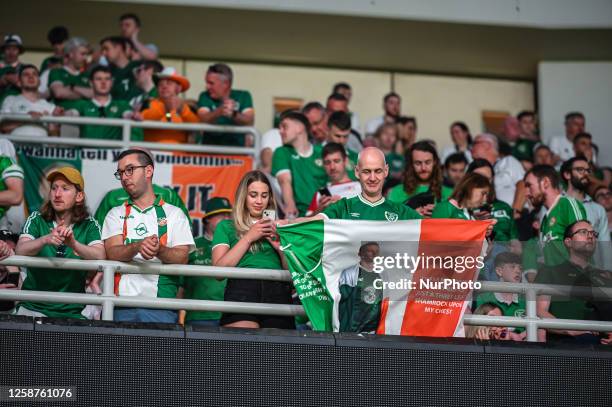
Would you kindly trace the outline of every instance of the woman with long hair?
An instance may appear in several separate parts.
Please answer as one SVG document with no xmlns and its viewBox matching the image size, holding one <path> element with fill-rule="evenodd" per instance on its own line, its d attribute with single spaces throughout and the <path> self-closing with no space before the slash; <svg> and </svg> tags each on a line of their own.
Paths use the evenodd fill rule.
<svg viewBox="0 0 612 407">
<path fill-rule="evenodd" d="M 232 213 L 232 219 L 220 221 L 215 231 L 212 246 L 212 262 L 213 266 L 270 269 L 286 269 L 287 267 L 275 229 L 276 206 L 272 188 L 266 175 L 260 171 L 250 171 L 243 177 L 236 191 L 234 207 Z M 224 300 L 228 301 L 291 304 L 291 284 L 283 282 L 245 279 L 228 279 Z M 270 316 L 232 313 L 224 313 L 220 321 L 221 326 L 247 328 L 274 328 L 295 329 L 293 317 Z"/>
<path fill-rule="evenodd" d="M 492 188 L 488 179 L 483 175 L 476 173 L 472 173 L 465 176 L 456 186 L 451 196 L 448 200 L 440 202 L 436 205 L 432 213 L 432 218 L 447 218 L 454 219 L 475 220 L 480 210 L 487 207 L 488 201 L 488 197 Z"/>
<path fill-rule="evenodd" d="M 441 154 L 441 161 L 444 162 L 451 154 L 460 152 L 464 154 L 469 163 L 472 161 L 471 148 L 473 140 L 468 126 L 463 121 L 456 121 L 451 124 L 450 129 L 450 133 L 453 145 L 445 148 Z"/>
</svg>

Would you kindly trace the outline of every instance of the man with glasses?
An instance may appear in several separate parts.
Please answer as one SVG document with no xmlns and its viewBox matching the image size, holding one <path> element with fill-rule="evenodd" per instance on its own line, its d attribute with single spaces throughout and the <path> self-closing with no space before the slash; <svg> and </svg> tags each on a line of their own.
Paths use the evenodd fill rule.
<svg viewBox="0 0 612 407">
<path fill-rule="evenodd" d="M 195 245 L 188 218 L 179 208 L 164 201 L 161 196 L 154 193 L 152 180 L 154 173 L 153 157 L 148 150 L 132 148 L 122 152 L 119 156 L 115 175 L 129 196 L 125 204 L 111 209 L 105 218 L 102 234 L 108 258 L 112 260 L 174 264 L 187 264 L 189 252 L 194 251 Z M 146 274 L 123 274 L 115 278 L 115 293 L 120 296 L 141 296 L 155 298 L 176 298 L 181 279 L 176 276 L 170 276 Z M 116 308 L 114 317 L 115 321 L 177 323 L 178 313 L 172 310 L 159 310 L 139 308 Z"/>
<path fill-rule="evenodd" d="M 105 251 L 100 234 L 100 225 L 90 215 L 87 208 L 84 190 L 84 181 L 79 171 L 71 167 L 61 167 L 50 172 L 46 177 L 50 184 L 48 199 L 39 210 L 32 213 L 27 219 L 15 250 L 16 255 L 56 258 L 54 257 L 90 260 L 105 260 Z M 87 271 L 65 270 L 60 267 L 48 268 L 33 268 L 29 267 L 21 290 L 85 293 L 86 280 L 92 273 Z M 81 313 L 84 307 L 82 304 L 69 304 L 34 302 L 27 301 L 18 303 L 15 313 L 19 315 L 42 317 L 85 318 Z"/>
<path fill-rule="evenodd" d="M 112 98 L 111 91 L 113 84 L 113 80 L 110 68 L 103 66 L 98 66 L 90 72 L 90 82 L 93 93 L 93 98 L 89 99 L 83 99 L 76 101 L 71 109 L 66 112 L 67 115 L 96 118 L 120 118 L 130 119 L 134 115 L 128 102 L 124 100 L 117 100 Z M 80 126 L 80 137 L 91 139 L 122 140 L 122 127 L 118 126 L 91 125 L 87 124 Z M 131 136 L 133 141 L 139 141 L 143 139 L 143 133 L 141 128 L 133 128 Z"/>
<path fill-rule="evenodd" d="M 587 193 L 588 188 L 590 184 L 590 177 L 592 170 L 586 158 L 581 156 L 572 158 L 564 162 L 561 167 L 561 175 L 563 179 L 567 184 L 566 194 L 580 202 L 584 205 L 587 215 L 587 219 L 600 236 L 599 241 L 610 241 L 610 237 L 608 231 L 608 220 L 606 210 L 599 204 L 592 199 Z"/>
<path fill-rule="evenodd" d="M 540 222 L 539 239 L 541 249 L 542 248 L 544 264 L 551 266 L 561 264 L 567 259 L 568 255 L 563 243 L 564 235 L 567 227 L 575 222 L 588 219 L 583 204 L 574 198 L 561 195 L 559 175 L 552 166 L 542 165 L 536 165 L 527 172 L 524 180 L 527 197 L 534 208 L 546 207 L 546 212 Z M 534 273 L 537 268 L 536 264 L 525 265 L 525 273 Z"/>
<path fill-rule="evenodd" d="M 589 264 L 597 244 L 598 235 L 589 221 L 579 220 L 566 227 L 563 236 L 563 244 L 567 249 L 569 256 L 563 263 L 555 266 L 546 266 L 541 269 L 536 278 L 535 282 L 541 284 L 549 284 L 573 286 L 610 287 L 612 282 L 609 272 L 594 268 Z M 594 314 L 599 318 L 609 319 L 609 315 L 602 315 L 597 312 L 607 309 L 605 304 L 577 298 L 558 298 L 547 295 L 539 295 L 537 299 L 537 313 L 540 318 L 574 319 L 578 320 L 593 319 Z M 538 331 L 539 341 L 546 341 L 599 344 L 600 340 L 596 333 L 590 332 L 570 330 L 547 329 Z M 607 337 L 602 342 L 607 341 Z"/>
</svg>

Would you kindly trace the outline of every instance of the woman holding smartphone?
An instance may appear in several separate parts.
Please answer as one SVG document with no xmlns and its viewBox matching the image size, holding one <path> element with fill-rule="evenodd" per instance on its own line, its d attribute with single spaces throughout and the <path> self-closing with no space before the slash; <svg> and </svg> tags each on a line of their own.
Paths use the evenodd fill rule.
<svg viewBox="0 0 612 407">
<path fill-rule="evenodd" d="M 236 192 L 232 219 L 220 221 L 214 234 L 212 246 L 212 262 L 213 266 L 269 269 L 286 269 L 287 265 L 280 248 L 280 243 L 275 230 L 276 206 L 271 186 L 265 174 L 260 171 L 251 171 L 243 177 Z M 291 284 L 285 282 L 245 279 L 228 279 L 224 300 L 229 301 L 283 304 L 291 304 Z M 220 321 L 221 326 L 245 328 L 272 328 L 295 329 L 294 317 L 224 313 Z"/>
</svg>

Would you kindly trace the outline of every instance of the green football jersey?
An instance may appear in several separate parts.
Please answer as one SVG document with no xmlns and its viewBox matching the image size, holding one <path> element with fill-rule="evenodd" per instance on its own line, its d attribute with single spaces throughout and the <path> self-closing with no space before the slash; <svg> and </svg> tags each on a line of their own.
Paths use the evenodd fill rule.
<svg viewBox="0 0 612 407">
<path fill-rule="evenodd" d="M 382 299 L 383 290 L 374 288 L 374 282 L 381 277 L 379 274 L 368 271 L 359 266 L 357 284 L 353 286 L 346 284 L 340 284 L 339 289 L 341 296 L 339 304 L 339 328 L 340 332 L 373 332 L 377 329 L 380 318 L 380 310 Z"/>
<path fill-rule="evenodd" d="M 1 176 L 0 183 L 0 191 L 5 191 L 7 188 L 6 184 L 6 180 L 12 177 L 17 178 L 23 179 L 24 177 L 23 171 L 21 167 L 16 164 L 10 157 L 0 155 L 0 172 Z M 4 217 L 4 216 L 10 207 L 8 206 L 0 206 L 0 218 Z"/>
<path fill-rule="evenodd" d="M 120 100 L 128 101 L 140 94 L 140 90 L 137 87 L 133 73 L 134 68 L 142 64 L 142 61 L 130 61 L 125 67 L 121 68 L 111 64 L 110 67 L 113 79 L 113 86 L 111 92 L 113 98 Z"/>
<path fill-rule="evenodd" d="M 270 269 L 282 269 L 280 258 L 277 252 L 267 240 L 263 239 L 256 243 L 257 247 L 253 250 L 253 245 L 242 257 L 236 267 Z M 231 248 L 235 246 L 239 240 L 232 220 L 227 219 L 219 222 L 215 231 L 212 244 L 212 250 L 218 245 L 225 245 Z"/>
<path fill-rule="evenodd" d="M 392 173 L 400 173 L 403 171 L 405 162 L 403 157 L 401 155 L 394 152 L 392 152 L 385 155 L 386 162 L 389 167 L 389 176 Z"/>
<path fill-rule="evenodd" d="M 559 264 L 564 262 L 568 257 L 567 251 L 563 243 L 564 234 L 566 227 L 578 221 L 587 219 L 586 211 L 582 203 L 573 198 L 561 195 L 559 195 L 556 201 L 548 210 L 541 222 L 539 237 L 545 264 L 550 266 Z"/>
<path fill-rule="evenodd" d="M 431 218 L 440 219 L 453 219 L 472 220 L 474 219 L 466 208 L 462 209 L 458 208 L 449 201 L 445 200 L 436 204 L 432 212 Z"/>
<path fill-rule="evenodd" d="M 422 219 L 421 215 L 411 208 L 390 201 L 382 198 L 377 202 L 373 203 L 368 201 L 360 194 L 351 198 L 343 198 L 327 207 L 322 213 L 330 219 L 343 219 L 389 221 L 392 222 L 399 220 Z"/>
<path fill-rule="evenodd" d="M 494 240 L 502 242 L 518 239 L 518 230 L 513 217 L 513 211 L 509 204 L 502 201 L 496 200 L 492 204 L 492 209 L 491 214 L 492 218 L 497 220 L 497 223 L 495 224 L 493 229 L 494 233 Z"/>
<path fill-rule="evenodd" d="M 240 133 L 227 133 L 206 131 L 202 142 L 206 144 L 223 145 L 231 145 L 244 146 L 245 140 L 245 135 Z M 231 89 L 229 98 L 235 101 L 235 111 L 242 113 L 248 109 L 253 109 L 253 99 L 249 91 Z M 216 110 L 224 101 L 211 98 L 209 92 L 205 91 L 200 94 L 197 104 L 199 108 L 205 108 L 211 111 Z M 223 125 L 235 125 L 233 119 L 225 116 L 221 116 L 216 120 L 214 124 Z"/>
<path fill-rule="evenodd" d="M 512 148 L 512 155 L 516 158 L 521 161 L 533 161 L 533 149 L 539 142 L 523 139 L 519 139 Z"/>
<path fill-rule="evenodd" d="M 425 185 L 419 184 L 411 194 L 408 194 L 405 190 L 403 184 L 399 184 L 392 188 L 389 192 L 387 198 L 391 201 L 396 203 L 403 204 L 408 200 L 414 196 L 423 193 L 427 192 L 429 189 L 429 185 Z M 439 202 L 447 200 L 452 194 L 452 189 L 448 187 L 443 185 L 441 191 L 441 198 Z"/>
<path fill-rule="evenodd" d="M 94 216 L 97 221 L 102 225 L 109 211 L 113 208 L 122 204 L 129 199 L 129 195 L 121 188 L 110 191 L 104 196 L 97 209 Z M 153 190 L 155 195 L 161 196 L 164 201 L 172 205 L 177 207 L 190 219 L 189 213 L 178 193 L 173 188 L 166 188 L 153 184 Z"/>
<path fill-rule="evenodd" d="M 210 277 L 204 277 L 188 276 L 184 278 L 185 293 L 184 298 L 189 299 L 194 299 L 223 301 L 227 279 L 220 280 Z M 196 250 L 189 255 L 189 264 L 198 265 L 210 266 L 212 262 L 212 241 L 202 236 L 195 239 Z M 199 320 L 219 320 L 222 313 L 213 311 L 187 311 L 186 317 L 186 321 Z"/>
<path fill-rule="evenodd" d="M 104 118 L 123 118 L 125 113 L 132 110 L 127 101 L 111 99 L 107 104 L 103 106 L 93 99 L 82 99 L 74 102 L 71 109 L 77 111 L 81 117 Z M 117 140 L 122 140 L 122 128 L 117 126 L 87 125 L 80 125 L 80 138 L 96 139 Z M 131 134 L 131 140 L 136 141 L 142 141 L 144 137 L 142 128 L 133 128 Z"/>
<path fill-rule="evenodd" d="M 85 293 L 85 282 L 88 271 L 64 270 L 60 268 L 28 268 L 21 290 Z M 49 317 L 67 317 L 84 319 L 81 313 L 85 305 L 80 304 L 66 304 L 33 302 L 20 302 L 18 306 L 22 306 L 30 310 L 42 313 Z M 85 220 L 72 226 L 75 239 L 80 243 L 86 245 L 102 244 L 100 225 L 94 218 L 90 217 Z M 49 234 L 56 225 L 54 221 L 48 221 L 43 218 L 40 212 L 36 211 L 29 216 L 24 225 L 21 237 L 27 237 L 33 240 Z M 80 258 L 72 249 L 64 245 L 57 247 L 45 245 L 36 256 L 43 257 Z"/>
<path fill-rule="evenodd" d="M 327 175 L 323 167 L 321 155 L 322 149 L 321 145 L 312 145 L 311 153 L 307 156 L 302 156 L 291 146 L 286 145 L 275 149 L 272 161 L 272 174 L 277 177 L 279 173 L 288 171 L 291 175 L 294 198 L 300 216 L 304 216 L 313 197 L 317 190 L 326 185 L 327 179 Z"/>
<path fill-rule="evenodd" d="M 50 72 L 48 82 L 50 88 L 55 83 L 60 83 L 66 87 L 74 86 L 90 88 L 89 79 L 85 73 L 74 73 L 69 71 L 66 67 L 52 69 Z M 67 109 L 71 108 L 75 102 L 74 100 L 70 100 L 54 98 L 53 102 Z"/>
</svg>

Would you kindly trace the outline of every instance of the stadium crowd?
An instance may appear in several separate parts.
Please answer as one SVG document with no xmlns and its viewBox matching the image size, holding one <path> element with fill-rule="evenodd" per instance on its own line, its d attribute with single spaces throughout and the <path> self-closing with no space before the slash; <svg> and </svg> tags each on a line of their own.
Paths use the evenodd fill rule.
<svg viewBox="0 0 612 407">
<path fill-rule="evenodd" d="M 401 95 L 390 91 L 382 100 L 383 114 L 366 122 L 362 132 L 358 116 L 349 110 L 353 92 L 349 83 L 336 83 L 324 104 L 313 100 L 299 110 L 283 111 L 278 127 L 263 134 L 259 169 L 245 174 L 237 188 L 233 208 L 227 196 L 207 200 L 203 236 L 193 238 L 186 206 L 174 190 L 154 184 L 155 158 L 147 149 L 129 148 L 119 155 L 115 175 L 123 188 L 108 192 L 93 214 L 86 205 L 85 180 L 77 169 L 64 167 L 47 174 L 50 187 L 46 202 L 29 216 L 20 235 L 1 230 L 0 258 L 16 255 L 277 269 L 288 268 L 275 227 L 308 219 L 350 219 L 386 221 L 396 220 L 432 218 L 492 220 L 486 236 L 490 243 L 486 263 L 479 275 L 480 280 L 612 287 L 609 255 L 612 169 L 598 166 L 598 149 L 587 130 L 584 114 L 570 111 L 565 117 L 565 132 L 546 144 L 539 138 L 536 112 L 523 111 L 506 119 L 502 134 L 472 134 L 465 122 L 457 121 L 448 125 L 452 146 L 440 151 L 435 142 L 418 136 L 417 118 L 402 114 Z M 19 113 L 39 117 L 47 115 L 247 126 L 254 124 L 254 107 L 250 92 L 232 88 L 233 74 L 228 64 L 212 64 L 205 74 L 205 90 L 196 101 L 180 97 L 192 84 L 172 67 L 162 67 L 156 46 L 139 40 L 140 19 L 132 13 L 119 19 L 119 34 L 102 39 L 95 48 L 81 37 L 70 37 L 65 27 L 53 27 L 47 36 L 55 52 L 38 67 L 20 59 L 25 47 L 17 34 L 6 34 L 0 48 L 0 101 L 2 113 Z M 296 301 L 294 287 L 288 283 L 255 280 L 127 274 L 115 277 L 116 295 L 290 304 Z M 308 329 L 307 319 L 212 312 L 182 312 L 137 308 L 116 308 L 116 321 L 160 322 L 250 328 L 271 327 Z M 371 275 L 371 258 L 377 242 L 369 242 L 360 249 L 361 265 L 341 279 L 341 330 L 357 332 L 374 332 L 380 317 L 380 299 L 365 302 L 363 295 Z M 18 267 L 0 267 L 0 289 L 100 293 L 101 273 L 33 268 L 19 272 Z M 612 320 L 609 302 L 584 299 L 562 299 L 541 295 L 537 299 L 538 316 L 548 318 Z M 253 146 L 253 135 L 248 133 L 194 132 L 175 130 L 133 129 L 131 139 L 168 143 L 192 143 Z M 24 200 L 24 174 L 15 158 L 14 149 L 6 139 L 0 143 L 0 217 Z M 28 301 L 3 305 L 14 314 L 42 317 L 100 318 L 96 307 Z M 474 314 L 524 316 L 526 307 L 523 294 L 481 293 L 473 299 Z M 63 135 L 64 126 L 4 120 L 0 125 L 3 134 L 49 137 Z M 611 334 L 565 330 L 540 330 L 540 340 L 609 343 Z M 525 340 L 524 328 L 467 327 L 466 336 L 482 339 Z M 80 125 L 80 138 L 121 140 L 120 128 L 101 125 Z"/>
</svg>

